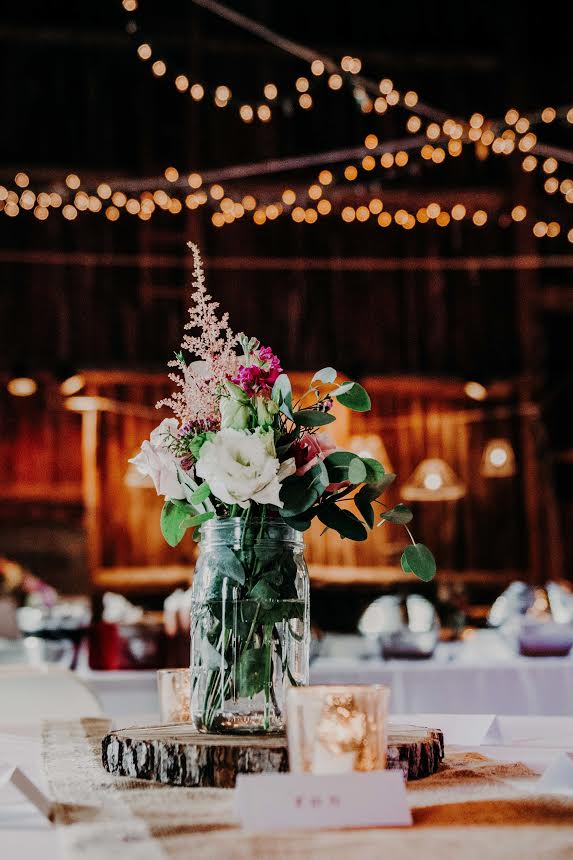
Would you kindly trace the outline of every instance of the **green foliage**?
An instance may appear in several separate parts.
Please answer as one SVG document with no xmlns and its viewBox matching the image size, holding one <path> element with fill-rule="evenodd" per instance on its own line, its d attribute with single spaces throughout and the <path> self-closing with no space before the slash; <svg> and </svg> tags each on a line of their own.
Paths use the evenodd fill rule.
<svg viewBox="0 0 573 860">
<path fill-rule="evenodd" d="M 384 466 L 376 460 L 372 458 L 364 457 L 363 456 L 362 461 L 365 465 L 367 474 L 365 480 L 369 483 L 374 484 L 382 480 L 382 479 L 385 474 Z"/>
<path fill-rule="evenodd" d="M 364 480 L 367 471 L 359 457 L 351 452 L 341 451 L 337 451 L 325 457 L 324 464 L 327 470 L 330 483 L 341 483 L 350 479 L 349 474 L 351 467 L 353 468 L 353 474 L 365 476 L 360 480 Z M 352 466 L 355 460 L 357 464 Z M 351 483 L 356 483 L 352 480 Z"/>
<path fill-rule="evenodd" d="M 357 541 L 365 540 L 367 537 L 367 530 L 361 521 L 352 512 L 339 508 L 335 503 L 327 503 L 320 506 L 317 513 L 318 518 L 327 528 L 331 528 L 336 531 L 343 538 L 348 538 Z"/>
<path fill-rule="evenodd" d="M 215 437 L 215 433 L 210 431 L 198 434 L 192 438 L 191 443 L 190 441 L 189 449 L 195 459 L 198 459 L 202 447 L 205 442 L 210 440 Z"/>
<path fill-rule="evenodd" d="M 336 419 L 334 415 L 309 408 L 310 409 L 304 409 L 294 412 L 294 420 L 297 426 L 308 427 L 318 427 L 333 423 Z"/>
<path fill-rule="evenodd" d="M 238 690 L 239 697 L 251 697 L 262 691 L 265 681 L 265 677 L 266 663 L 270 656 L 268 647 L 261 648 L 250 648 L 244 651 L 241 656 L 239 661 L 237 674 Z"/>
<path fill-rule="evenodd" d="M 350 387 L 346 388 L 344 385 L 332 392 L 331 396 L 333 396 L 344 406 L 354 411 L 362 412 L 370 410 L 371 406 L 371 401 L 369 396 L 363 387 L 358 383 L 349 383 Z"/>
<path fill-rule="evenodd" d="M 294 529 L 301 532 L 307 531 L 311 526 L 314 513 L 313 511 L 307 511 L 298 515 L 290 516 L 286 516 L 281 510 L 281 514 L 283 521 Z"/>
<path fill-rule="evenodd" d="M 202 504 L 210 495 L 210 488 L 208 484 L 204 482 L 190 495 L 189 501 L 194 505 Z"/>
<path fill-rule="evenodd" d="M 337 376 L 337 372 L 334 368 L 330 367 L 325 367 L 315 373 L 312 379 L 312 383 L 321 382 L 326 384 L 330 384 L 335 382 Z"/>
<path fill-rule="evenodd" d="M 179 503 L 167 499 L 163 506 L 160 520 L 161 530 L 164 538 L 169 545 L 173 547 L 177 546 L 182 539 L 185 532 L 189 524 L 190 516 L 194 511 L 192 507 L 184 503 Z"/>
<path fill-rule="evenodd" d="M 374 525 L 375 516 L 371 498 L 368 493 L 368 485 L 364 485 L 353 498 L 353 500 L 357 509 L 370 529 L 372 529 Z"/>
<path fill-rule="evenodd" d="M 358 485 L 364 482 L 367 477 L 367 469 L 365 463 L 358 457 L 353 458 L 348 465 L 348 479 L 352 485 Z"/>
<path fill-rule="evenodd" d="M 303 475 L 293 475 L 287 478 L 282 484 L 280 497 L 283 502 L 282 515 L 287 517 L 301 514 L 309 509 L 323 493 L 330 481 L 328 472 L 323 462 L 319 462 Z"/>
<path fill-rule="evenodd" d="M 401 559 L 401 563 L 402 569 L 406 572 L 413 573 L 420 579 L 427 582 L 431 580 L 436 574 L 436 563 L 433 554 L 425 545 L 416 543 L 407 546 L 403 552 Z"/>
<path fill-rule="evenodd" d="M 392 508 L 384 511 L 380 514 L 381 520 L 391 523 L 405 525 L 413 520 L 413 515 L 410 509 L 405 505 L 401 503 Z"/>
<path fill-rule="evenodd" d="M 292 410 L 292 390 L 290 380 L 287 374 L 284 373 L 279 375 L 274 384 L 272 392 L 272 398 L 277 404 L 284 415 L 294 421 Z"/>
</svg>

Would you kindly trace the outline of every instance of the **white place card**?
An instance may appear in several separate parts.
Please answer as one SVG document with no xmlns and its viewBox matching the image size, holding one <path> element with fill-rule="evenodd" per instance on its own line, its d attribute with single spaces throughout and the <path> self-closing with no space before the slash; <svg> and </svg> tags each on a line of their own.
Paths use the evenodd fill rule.
<svg viewBox="0 0 573 860">
<path fill-rule="evenodd" d="M 340 829 L 345 828 L 411 826 L 412 818 L 401 771 L 387 771 L 359 772 L 320 775 L 295 773 L 281 774 L 238 775 L 235 797 L 236 811 L 243 827 L 250 832 L 301 829 Z"/>
<path fill-rule="evenodd" d="M 53 814 L 53 803 L 19 768 L 9 765 L 0 765 L 0 788 L 9 784 L 13 785 L 22 794 L 49 820 L 52 820 Z"/>
<path fill-rule="evenodd" d="M 553 793 L 573 795 L 573 753 L 562 752 L 548 766 L 540 778 L 535 785 L 534 789 L 536 793 Z"/>
</svg>

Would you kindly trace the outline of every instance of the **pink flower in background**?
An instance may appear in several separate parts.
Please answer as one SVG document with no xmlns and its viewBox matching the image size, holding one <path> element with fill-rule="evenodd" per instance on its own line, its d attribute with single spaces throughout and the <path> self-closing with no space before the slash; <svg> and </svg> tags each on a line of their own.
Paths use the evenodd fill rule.
<svg viewBox="0 0 573 860">
<path fill-rule="evenodd" d="M 329 434 L 324 432 L 316 434 L 304 433 L 293 445 L 291 449 L 292 454 L 295 460 L 296 470 L 296 475 L 303 475 L 315 465 L 337 450 L 337 446 Z"/>
<path fill-rule="evenodd" d="M 241 365 L 231 381 L 238 386 L 251 397 L 261 394 L 270 398 L 272 388 L 277 378 L 283 371 L 279 359 L 272 351 L 271 347 L 261 347 L 255 355 L 256 362 L 248 366 Z"/>
</svg>

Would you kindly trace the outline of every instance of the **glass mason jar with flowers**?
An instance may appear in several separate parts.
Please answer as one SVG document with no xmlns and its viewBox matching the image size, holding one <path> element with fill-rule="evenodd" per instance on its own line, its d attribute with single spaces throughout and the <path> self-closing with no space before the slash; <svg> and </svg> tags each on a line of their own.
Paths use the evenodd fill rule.
<svg viewBox="0 0 573 860">
<path fill-rule="evenodd" d="M 374 459 L 338 449 L 322 428 L 336 420 L 331 410 L 335 402 L 354 411 L 368 411 L 371 401 L 359 382 L 337 382 L 338 372 L 329 366 L 315 373 L 305 394 L 294 403 L 290 380 L 270 348 L 261 346 L 257 339 L 231 333 L 227 315 L 217 316 L 218 304 L 207 294 L 198 248 L 190 243 L 194 258 L 194 288 L 190 317 L 181 348 L 195 360 L 187 361 L 182 350 L 170 364 L 178 370 L 170 375 L 179 389 L 158 406 L 169 405 L 177 417 L 164 419 L 132 461 L 139 470 L 152 478 L 158 493 L 166 498 L 161 517 L 162 534 L 172 547 L 179 543 L 189 527 L 201 545 L 192 586 L 191 648 L 191 711 L 196 727 L 203 732 L 260 733 L 283 731 L 285 690 L 290 685 L 307 685 L 310 637 L 309 579 L 303 553 L 303 535 L 315 519 L 348 540 L 365 540 L 376 519 L 374 504 L 379 507 L 378 526 L 385 522 L 403 525 L 411 540 L 401 556 L 402 568 L 427 582 L 437 571 L 430 549 L 415 541 L 408 527 L 413 515 L 403 503 L 389 509 L 379 498 L 395 479 Z"/>
</svg>

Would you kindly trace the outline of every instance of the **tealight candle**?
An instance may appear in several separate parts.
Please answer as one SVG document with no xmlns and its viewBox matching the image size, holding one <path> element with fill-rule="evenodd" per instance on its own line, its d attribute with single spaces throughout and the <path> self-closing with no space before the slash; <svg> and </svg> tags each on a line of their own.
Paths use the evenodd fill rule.
<svg viewBox="0 0 573 860">
<path fill-rule="evenodd" d="M 177 669 L 166 669 L 157 671 L 160 716 L 162 724 L 170 724 L 190 721 L 190 668 L 179 668 Z"/>
<path fill-rule="evenodd" d="M 386 768 L 387 730 L 387 720 L 390 688 L 380 685 L 335 685 L 325 686 L 291 687 L 287 695 L 287 729 L 290 769 L 294 772 L 307 772 L 317 774 L 377 770 Z"/>
</svg>

